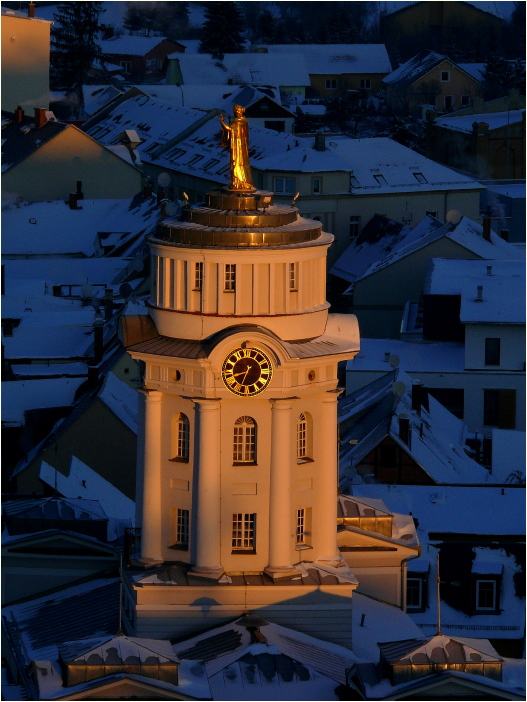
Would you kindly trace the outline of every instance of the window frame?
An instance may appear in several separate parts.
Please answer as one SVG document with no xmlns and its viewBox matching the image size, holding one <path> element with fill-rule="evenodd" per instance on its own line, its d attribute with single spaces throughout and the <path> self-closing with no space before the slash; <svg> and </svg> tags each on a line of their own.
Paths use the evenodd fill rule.
<svg viewBox="0 0 527 702">
<path fill-rule="evenodd" d="M 203 287 L 204 262 L 200 261 L 196 261 L 194 264 L 194 284 L 193 291 L 202 291 Z"/>
<path fill-rule="evenodd" d="M 296 458 L 297 464 L 301 464 L 313 462 L 312 453 L 312 440 L 311 417 L 307 412 L 303 412 L 298 415 L 296 423 L 296 440 L 295 444 L 296 448 Z"/>
<path fill-rule="evenodd" d="M 445 95 L 444 98 L 444 109 L 446 110 L 450 110 L 454 109 L 454 96 L 452 95 Z M 447 105 L 447 101 L 451 101 L 449 105 Z"/>
<path fill-rule="evenodd" d="M 334 78 L 330 79 L 326 78 L 325 81 L 325 89 L 328 90 L 337 90 L 338 86 L 338 79 Z"/>
<path fill-rule="evenodd" d="M 273 176 L 273 190 L 275 194 L 280 195 L 294 195 L 295 191 L 295 180 L 296 179 L 282 176 Z M 286 189 L 286 184 L 291 182 L 291 189 L 289 190 Z M 280 180 L 282 183 L 282 188 L 277 187 Z"/>
<path fill-rule="evenodd" d="M 224 292 L 234 293 L 236 290 L 236 264 L 224 264 Z"/>
<path fill-rule="evenodd" d="M 244 415 L 237 418 L 234 424 L 233 431 L 232 453 L 233 459 L 233 466 L 253 466 L 257 465 L 257 424 L 253 417 Z"/>
<path fill-rule="evenodd" d="M 313 177 L 311 180 L 311 190 L 312 194 L 322 194 L 322 178 L 320 177 Z M 318 189 L 316 188 L 315 183 L 318 183 Z"/>
<path fill-rule="evenodd" d="M 241 554 L 256 553 L 256 513 L 238 513 L 233 513 L 231 537 L 231 554 Z"/>
<path fill-rule="evenodd" d="M 298 262 L 288 262 L 288 288 L 289 292 L 298 292 Z"/>
<path fill-rule="evenodd" d="M 311 507 L 302 507 L 295 510 L 295 523 L 294 527 L 295 539 L 295 550 L 303 550 L 312 548 L 311 543 Z"/>
<path fill-rule="evenodd" d="M 175 530 L 175 541 L 174 546 L 182 550 L 188 550 L 190 538 L 190 513 L 189 509 L 177 508 Z"/>
<path fill-rule="evenodd" d="M 475 578 L 474 587 L 475 585 L 475 592 L 474 609 L 476 612 L 485 613 L 495 612 L 498 608 L 498 583 L 497 579 L 483 576 Z M 479 604 L 479 600 L 481 593 L 480 584 L 492 584 L 492 606 L 483 606 Z"/>
<path fill-rule="evenodd" d="M 189 463 L 190 445 L 190 420 L 186 414 L 181 412 L 174 415 L 172 426 L 172 454 L 170 461 L 174 462 L 185 463 Z"/>
<path fill-rule="evenodd" d="M 360 89 L 369 90 L 371 90 L 371 79 L 360 79 Z"/>
<path fill-rule="evenodd" d="M 440 74 L 440 82 L 445 83 L 450 82 L 450 70 L 441 70 Z M 446 74 L 446 78 L 444 77 Z"/>
<path fill-rule="evenodd" d="M 487 366 L 501 366 L 501 337 L 485 337 L 485 347 L 484 354 L 485 352 L 484 365 Z"/>
<path fill-rule="evenodd" d="M 360 235 L 361 217 L 360 215 L 350 215 L 349 220 L 349 237 L 350 241 L 355 241 L 358 237 Z M 355 231 L 356 229 L 356 233 L 352 233 Z"/>
</svg>

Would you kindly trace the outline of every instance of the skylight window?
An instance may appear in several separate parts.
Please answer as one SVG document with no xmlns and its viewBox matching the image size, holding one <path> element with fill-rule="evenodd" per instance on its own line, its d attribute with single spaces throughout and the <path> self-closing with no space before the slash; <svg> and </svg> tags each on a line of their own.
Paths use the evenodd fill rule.
<svg viewBox="0 0 527 702">
<path fill-rule="evenodd" d="M 352 173 L 350 176 L 350 186 L 354 188 L 358 188 L 361 187 L 359 182 L 357 178 Z"/>
<path fill-rule="evenodd" d="M 413 174 L 417 181 L 421 184 L 427 184 L 428 182 L 427 180 L 422 173 L 418 172 L 414 173 Z"/>
<path fill-rule="evenodd" d="M 194 165 L 198 163 L 199 161 L 203 159 L 203 156 L 199 155 L 195 155 L 188 161 L 187 165 Z"/>
<path fill-rule="evenodd" d="M 374 175 L 374 178 L 379 185 L 387 185 L 387 182 L 383 175 L 377 174 L 379 175 Z"/>
<path fill-rule="evenodd" d="M 230 164 L 225 166 L 224 166 L 217 171 L 217 174 L 223 175 L 224 174 L 230 169 Z"/>
<path fill-rule="evenodd" d="M 209 159 L 203 166 L 203 167 L 205 170 L 211 168 L 219 163 L 219 159 Z"/>
<path fill-rule="evenodd" d="M 167 159 L 172 160 L 176 160 L 181 156 L 187 152 L 183 149 L 182 149 L 178 147 L 169 151 L 163 156 Z"/>
</svg>

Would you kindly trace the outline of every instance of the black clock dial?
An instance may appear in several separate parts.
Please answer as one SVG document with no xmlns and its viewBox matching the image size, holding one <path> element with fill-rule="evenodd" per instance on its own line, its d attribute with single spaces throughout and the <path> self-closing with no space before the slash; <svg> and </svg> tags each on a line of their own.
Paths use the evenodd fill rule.
<svg viewBox="0 0 527 702">
<path fill-rule="evenodd" d="M 240 348 L 231 352 L 224 361 L 222 368 L 222 379 L 227 388 L 235 394 L 242 396 L 253 396 L 263 391 L 270 382 L 272 375 L 272 363 L 265 353 L 255 348 Z"/>
</svg>

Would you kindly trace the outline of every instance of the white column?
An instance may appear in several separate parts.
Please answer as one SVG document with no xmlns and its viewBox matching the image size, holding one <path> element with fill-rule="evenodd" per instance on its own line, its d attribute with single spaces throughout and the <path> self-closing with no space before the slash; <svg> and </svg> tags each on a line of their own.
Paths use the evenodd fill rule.
<svg viewBox="0 0 527 702">
<path fill-rule="evenodd" d="M 154 390 L 144 390 L 145 403 L 143 469 L 141 541 L 141 563 L 148 564 L 163 562 L 162 551 L 161 526 L 162 509 L 161 490 L 161 407 L 162 393 Z"/>
<path fill-rule="evenodd" d="M 269 564 L 265 569 L 273 578 L 294 571 L 291 561 L 292 534 L 293 520 L 291 510 L 291 500 L 292 418 L 292 406 L 290 401 L 286 400 L 273 399 L 271 413 L 271 443 L 270 476 L 269 531 Z"/>
<path fill-rule="evenodd" d="M 317 560 L 334 560 L 338 555 L 336 539 L 337 533 L 337 483 L 338 479 L 337 412 L 337 402 L 340 390 L 325 393 L 321 405 L 321 410 L 318 420 L 318 429 L 317 434 L 320 445 L 317 453 L 320 463 L 315 486 L 315 495 L 318 519 L 315 527 L 317 531 L 316 542 L 318 544 L 316 556 Z"/>
<path fill-rule="evenodd" d="M 196 432 L 195 436 L 197 460 L 197 494 L 195 502 L 197 510 L 195 542 L 196 542 L 196 563 L 192 570 L 202 575 L 219 576 L 223 571 L 221 564 L 220 537 L 220 522 L 221 518 L 220 505 L 220 492 L 221 488 L 220 473 L 221 462 L 220 457 L 220 401 L 215 399 L 195 399 L 196 425 Z"/>
</svg>

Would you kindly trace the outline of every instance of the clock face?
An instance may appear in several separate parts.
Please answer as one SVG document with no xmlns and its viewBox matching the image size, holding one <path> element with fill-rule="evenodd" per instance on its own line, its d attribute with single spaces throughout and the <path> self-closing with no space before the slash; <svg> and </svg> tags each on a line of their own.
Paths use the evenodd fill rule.
<svg viewBox="0 0 527 702">
<path fill-rule="evenodd" d="M 255 348 L 238 348 L 230 353 L 223 362 L 222 371 L 222 378 L 225 385 L 232 393 L 242 396 L 253 396 L 263 391 L 270 382 L 272 375 L 272 363 L 265 353 Z"/>
</svg>

